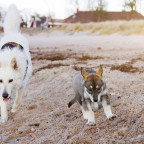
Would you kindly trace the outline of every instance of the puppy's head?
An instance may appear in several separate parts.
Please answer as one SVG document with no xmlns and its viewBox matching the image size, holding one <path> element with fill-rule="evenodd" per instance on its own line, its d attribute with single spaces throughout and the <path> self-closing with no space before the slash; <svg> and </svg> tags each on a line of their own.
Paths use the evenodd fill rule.
<svg viewBox="0 0 144 144">
<path fill-rule="evenodd" d="M 19 69 L 16 59 L 17 58 L 13 58 L 10 62 L 9 66 L 8 64 L 2 64 L 4 63 L 0 62 L 0 97 L 3 101 L 7 101 L 11 98 L 12 92 L 13 89 L 16 82 L 16 76 Z"/>
<path fill-rule="evenodd" d="M 92 74 L 90 71 L 89 73 L 84 70 L 86 69 L 81 68 L 81 73 L 83 77 L 84 81 L 84 94 L 85 98 L 91 98 L 89 99 L 93 102 L 97 102 L 100 99 L 102 91 L 103 91 L 103 82 L 102 78 L 103 70 L 101 64 L 98 71 L 99 72 L 93 72 L 92 70 Z"/>
</svg>

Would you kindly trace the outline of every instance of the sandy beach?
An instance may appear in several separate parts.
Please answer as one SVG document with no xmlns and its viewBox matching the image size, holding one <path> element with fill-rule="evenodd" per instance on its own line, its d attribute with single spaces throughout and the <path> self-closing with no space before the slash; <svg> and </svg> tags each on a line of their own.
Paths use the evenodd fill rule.
<svg viewBox="0 0 144 144">
<path fill-rule="evenodd" d="M 135 35 L 127 36 L 116 34 L 99 36 L 95 34 L 90 34 L 86 32 L 75 33 L 71 32 L 65 33 L 61 31 L 55 31 L 47 33 L 42 32 L 40 33 L 25 34 L 30 43 L 30 50 L 32 58 L 33 68 L 33 74 L 31 78 L 18 111 L 14 115 L 10 112 L 14 97 L 9 103 L 8 109 L 9 113 L 9 120 L 5 123 L 0 125 L 0 143 L 8 143 L 12 144 L 16 143 L 27 144 L 48 144 L 52 143 L 56 144 L 73 143 L 95 144 L 114 143 L 144 143 L 144 97 L 144 50 L 144 35 Z M 86 126 L 86 120 L 84 120 L 78 103 L 74 104 L 71 108 L 68 108 L 67 104 L 74 96 L 72 85 L 72 79 L 74 74 L 82 67 L 91 68 L 97 70 L 101 63 L 103 66 L 103 75 L 106 80 L 110 95 L 112 110 L 118 117 L 112 121 L 107 120 L 105 115 L 102 109 L 95 112 L 96 122 L 96 126 Z"/>
</svg>

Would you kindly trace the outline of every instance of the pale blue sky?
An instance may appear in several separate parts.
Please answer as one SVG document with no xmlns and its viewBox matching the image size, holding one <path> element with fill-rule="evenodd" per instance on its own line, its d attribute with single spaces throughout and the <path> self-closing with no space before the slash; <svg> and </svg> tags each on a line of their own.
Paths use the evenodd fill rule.
<svg viewBox="0 0 144 144">
<path fill-rule="evenodd" d="M 39 15 L 46 15 L 46 16 L 50 14 L 54 16 L 56 18 L 62 19 L 67 17 L 75 11 L 74 5 L 73 7 L 70 2 L 72 0 L 0 0 L 0 6 L 5 8 L 6 9 L 12 3 L 13 3 L 17 6 L 19 10 L 23 10 L 23 14 L 27 14 L 37 12 L 41 14 Z M 120 11 L 124 8 L 123 7 L 124 0 L 105 0 L 105 1 L 107 4 L 106 10 L 111 11 Z M 143 14 L 144 16 L 144 0 L 137 0 L 137 10 Z M 80 10 L 86 10 L 86 1 L 88 0 L 79 0 L 80 4 Z M 140 1 L 141 3 L 141 9 L 140 6 Z"/>
</svg>

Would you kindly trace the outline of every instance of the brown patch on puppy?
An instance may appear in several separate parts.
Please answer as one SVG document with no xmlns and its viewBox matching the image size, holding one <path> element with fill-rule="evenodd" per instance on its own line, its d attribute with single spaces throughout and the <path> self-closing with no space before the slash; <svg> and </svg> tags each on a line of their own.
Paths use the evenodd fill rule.
<svg viewBox="0 0 144 144">
<path fill-rule="evenodd" d="M 103 82 L 100 77 L 95 74 L 90 74 L 86 79 L 86 80 L 84 84 L 87 89 L 87 90 L 90 94 L 95 93 L 99 93 L 101 90 L 101 88 L 103 84 Z"/>
<path fill-rule="evenodd" d="M 101 65 L 97 73 L 95 71 L 91 70 L 87 70 L 87 73 L 82 67 L 81 72 L 81 73 L 84 79 L 85 80 L 84 85 L 87 89 L 87 92 L 92 95 L 93 95 L 94 100 L 95 102 L 98 101 L 98 95 L 102 90 L 103 82 L 101 78 L 102 78 L 102 74 L 103 72 L 102 67 Z"/>
<path fill-rule="evenodd" d="M 17 58 L 13 58 L 11 61 L 11 65 L 14 70 L 18 70 L 18 65 L 16 59 Z"/>
</svg>

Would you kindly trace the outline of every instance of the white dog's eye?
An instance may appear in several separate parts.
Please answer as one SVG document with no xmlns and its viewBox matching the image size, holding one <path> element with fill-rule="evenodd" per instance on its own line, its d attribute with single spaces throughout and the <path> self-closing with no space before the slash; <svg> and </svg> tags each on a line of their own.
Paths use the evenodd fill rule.
<svg viewBox="0 0 144 144">
<path fill-rule="evenodd" d="M 0 83 L 3 83 L 2 79 L 1 81 L 0 79 Z"/>
<path fill-rule="evenodd" d="M 11 79 L 10 78 L 9 83 L 13 82 L 13 79 Z"/>
</svg>

